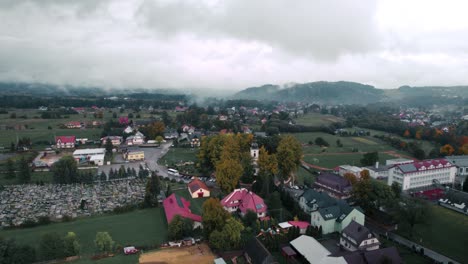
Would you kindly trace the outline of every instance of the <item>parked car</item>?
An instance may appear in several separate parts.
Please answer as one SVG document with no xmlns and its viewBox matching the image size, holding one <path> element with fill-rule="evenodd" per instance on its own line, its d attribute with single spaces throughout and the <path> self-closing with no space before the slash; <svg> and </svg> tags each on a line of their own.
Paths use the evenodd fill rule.
<svg viewBox="0 0 468 264">
<path fill-rule="evenodd" d="M 124 254 L 126 255 L 135 254 L 138 252 L 138 248 L 137 250 L 134 246 L 128 246 L 130 247 L 126 247 L 122 250 L 124 250 Z"/>
</svg>

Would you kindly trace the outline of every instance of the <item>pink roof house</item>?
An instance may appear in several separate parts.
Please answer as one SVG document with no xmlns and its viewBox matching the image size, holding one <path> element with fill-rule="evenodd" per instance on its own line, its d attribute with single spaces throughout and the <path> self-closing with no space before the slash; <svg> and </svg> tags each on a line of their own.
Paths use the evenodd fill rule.
<svg viewBox="0 0 468 264">
<path fill-rule="evenodd" d="M 244 188 L 236 189 L 231 193 L 225 197 L 221 201 L 221 205 L 229 212 L 235 212 L 239 210 L 242 215 L 246 214 L 248 210 L 250 210 L 256 213 L 258 218 L 264 218 L 266 215 L 267 207 L 262 198 L 255 194 L 256 193 L 251 192 Z"/>
<path fill-rule="evenodd" d="M 201 216 L 192 213 L 190 209 L 190 202 L 183 198 L 173 193 L 163 201 L 163 206 L 165 211 L 167 222 L 170 223 L 176 214 L 181 216 L 181 217 L 190 219 L 194 221 L 194 228 L 201 226 L 202 218 Z"/>
<path fill-rule="evenodd" d="M 56 136 L 55 139 L 57 148 L 74 148 L 75 146 L 76 137 L 74 136 Z"/>
<path fill-rule="evenodd" d="M 119 124 L 124 125 L 125 125 L 129 124 L 129 120 L 128 117 L 122 116 L 120 117 L 119 118 Z"/>
</svg>

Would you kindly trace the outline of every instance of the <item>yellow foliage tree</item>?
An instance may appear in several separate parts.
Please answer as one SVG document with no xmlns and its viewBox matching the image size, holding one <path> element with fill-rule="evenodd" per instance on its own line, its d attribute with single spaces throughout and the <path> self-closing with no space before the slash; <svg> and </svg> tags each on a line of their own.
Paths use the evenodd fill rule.
<svg viewBox="0 0 468 264">
<path fill-rule="evenodd" d="M 440 149 L 440 153 L 443 155 L 449 156 L 453 154 L 455 150 L 450 144 L 447 144 L 443 146 Z"/>
</svg>

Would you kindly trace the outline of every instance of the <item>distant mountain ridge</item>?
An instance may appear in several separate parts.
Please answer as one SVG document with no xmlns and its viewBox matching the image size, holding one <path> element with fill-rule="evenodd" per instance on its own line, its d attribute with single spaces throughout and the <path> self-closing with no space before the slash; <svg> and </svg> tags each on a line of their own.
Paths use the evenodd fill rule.
<svg viewBox="0 0 468 264">
<path fill-rule="evenodd" d="M 333 82 L 320 81 L 316 82 L 289 85 L 285 87 L 269 84 L 258 87 L 250 87 L 233 95 L 232 98 L 237 99 L 249 99 L 273 101 L 294 102 L 306 102 L 328 104 L 365 104 L 381 102 L 401 102 L 412 104 L 419 101 L 423 98 L 430 99 L 427 103 L 434 103 L 438 98 L 449 99 L 451 98 L 460 99 L 468 98 L 468 86 L 450 86 L 445 87 L 439 86 L 414 87 L 406 86 L 402 86 L 396 89 L 379 89 L 373 86 L 354 82 L 341 81 Z"/>
<path fill-rule="evenodd" d="M 237 99 L 252 99 L 263 100 L 315 102 L 319 103 L 336 104 L 371 103 L 380 101 L 384 95 L 384 91 L 376 88 L 374 86 L 351 82 L 342 81 L 336 82 L 330 82 L 320 81 L 301 84 L 293 84 L 284 89 L 278 85 L 271 85 L 271 84 L 258 87 L 254 87 L 248 88 L 235 94 L 233 97 Z"/>
</svg>

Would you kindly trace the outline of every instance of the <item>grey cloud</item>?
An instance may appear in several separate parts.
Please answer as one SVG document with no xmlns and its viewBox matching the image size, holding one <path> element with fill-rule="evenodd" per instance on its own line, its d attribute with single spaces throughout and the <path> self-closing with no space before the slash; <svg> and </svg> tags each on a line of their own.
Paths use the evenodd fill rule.
<svg viewBox="0 0 468 264">
<path fill-rule="evenodd" d="M 262 0 L 257 1 L 241 0 L 226 1 L 222 6 L 205 4 L 201 1 L 180 1 L 162 2 L 146 0 L 140 7 L 140 13 L 145 24 L 159 32 L 170 35 L 189 32 L 204 37 L 229 37 L 251 41 L 259 41 L 276 48 L 280 48 L 298 55 L 310 55 L 318 59 L 335 59 L 345 53 L 364 53 L 379 48 L 378 33 L 374 16 L 376 9 L 376 1 L 341 1 L 337 0 L 319 1 L 300 0 L 296 1 L 280 0 L 276 1 Z"/>
</svg>

